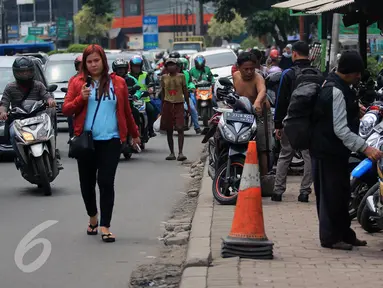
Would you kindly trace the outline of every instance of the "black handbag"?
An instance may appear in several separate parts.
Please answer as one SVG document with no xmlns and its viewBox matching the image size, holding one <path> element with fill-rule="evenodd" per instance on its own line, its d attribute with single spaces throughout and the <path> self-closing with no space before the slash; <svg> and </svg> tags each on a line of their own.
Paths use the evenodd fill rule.
<svg viewBox="0 0 383 288">
<path fill-rule="evenodd" d="M 94 145 L 92 131 L 95 121 L 99 108 L 101 101 L 102 96 L 100 96 L 93 119 L 91 129 L 90 131 L 84 131 L 80 134 L 82 135 L 72 137 L 69 141 L 69 151 L 68 156 L 71 158 L 75 158 L 77 159 L 82 155 L 86 154 L 95 150 Z"/>
</svg>

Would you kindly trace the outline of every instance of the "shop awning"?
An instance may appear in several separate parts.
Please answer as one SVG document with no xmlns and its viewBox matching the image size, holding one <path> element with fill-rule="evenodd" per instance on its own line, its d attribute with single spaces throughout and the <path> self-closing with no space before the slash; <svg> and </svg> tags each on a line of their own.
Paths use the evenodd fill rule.
<svg viewBox="0 0 383 288">
<path fill-rule="evenodd" d="M 321 13 L 335 10 L 345 6 L 353 4 L 356 0 L 292 0 L 279 3 L 272 6 L 274 8 L 285 8 L 298 11 L 302 11 L 308 14 L 319 14 Z"/>
</svg>

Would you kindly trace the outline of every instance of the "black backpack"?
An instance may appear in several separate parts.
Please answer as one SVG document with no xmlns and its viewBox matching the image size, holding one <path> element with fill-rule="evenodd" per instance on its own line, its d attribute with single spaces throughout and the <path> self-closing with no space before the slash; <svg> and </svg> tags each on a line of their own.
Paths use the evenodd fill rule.
<svg viewBox="0 0 383 288">
<path fill-rule="evenodd" d="M 292 148 L 296 150 L 304 150 L 309 149 L 310 144 L 312 121 L 312 117 L 317 99 L 325 79 L 320 71 L 314 67 L 304 68 L 303 69 L 296 67 L 291 68 L 295 71 L 295 78 L 293 84 L 294 89 L 291 97 L 286 116 L 283 122 L 284 127 L 284 131 L 289 141 Z"/>
</svg>

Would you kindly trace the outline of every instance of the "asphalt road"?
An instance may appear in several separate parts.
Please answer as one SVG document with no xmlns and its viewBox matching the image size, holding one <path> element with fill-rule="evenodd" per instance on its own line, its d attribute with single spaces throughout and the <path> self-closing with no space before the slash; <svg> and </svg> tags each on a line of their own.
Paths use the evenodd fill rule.
<svg viewBox="0 0 383 288">
<path fill-rule="evenodd" d="M 1 185 L 0 194 L 0 286 L 6 288 L 16 287 L 41 288 L 65 288 L 69 287 L 98 288 L 127 287 L 131 271 L 138 265 L 152 260 L 158 251 L 158 237 L 161 233 L 161 222 L 166 220 L 173 206 L 182 196 L 187 178 L 182 175 L 189 171 L 177 161 L 165 161 L 168 151 L 165 135 L 159 135 L 147 144 L 147 149 L 139 155 L 134 155 L 130 161 L 121 160 L 116 179 L 116 198 L 111 230 L 117 237 L 116 243 L 103 243 L 99 236 L 87 236 L 86 231 L 88 219 L 80 193 L 76 161 L 67 157 L 68 149 L 66 142 L 68 138 L 67 133 L 60 132 L 58 146 L 61 152 L 64 169 L 52 185 L 53 194 L 50 198 L 42 196 L 35 187 L 24 180 L 11 162 L 0 162 Z M 191 160 L 196 160 L 202 147 L 202 137 L 194 134 L 192 129 L 185 140 L 184 154 Z M 29 250 L 21 248 L 15 253 L 20 242 L 31 230 L 43 223 L 44 228 L 37 236 L 32 235 L 31 239 L 45 238 Z M 36 261 L 40 254 L 48 256 L 46 261 Z M 34 271 L 39 265 L 31 265 L 33 261 L 44 263 L 38 270 Z M 49 241 L 51 245 L 51 252 L 49 256 Z M 44 249 L 48 254 L 41 254 Z M 50 220 L 59 222 L 45 222 Z"/>
</svg>

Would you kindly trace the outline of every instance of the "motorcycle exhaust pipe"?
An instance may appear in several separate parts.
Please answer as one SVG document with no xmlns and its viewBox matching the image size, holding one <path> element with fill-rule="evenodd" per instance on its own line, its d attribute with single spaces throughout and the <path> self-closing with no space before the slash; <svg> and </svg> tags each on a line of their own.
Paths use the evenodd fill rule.
<svg viewBox="0 0 383 288">
<path fill-rule="evenodd" d="M 368 207 L 372 212 L 376 213 L 376 210 L 374 202 L 373 196 L 369 196 L 368 198 L 367 196 L 367 200 L 366 203 Z"/>
</svg>

